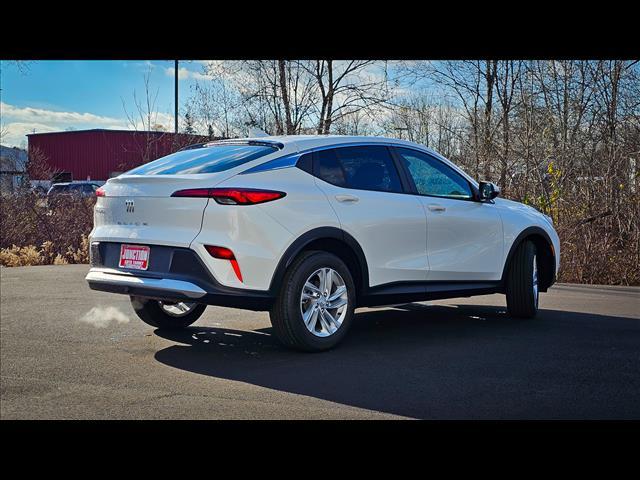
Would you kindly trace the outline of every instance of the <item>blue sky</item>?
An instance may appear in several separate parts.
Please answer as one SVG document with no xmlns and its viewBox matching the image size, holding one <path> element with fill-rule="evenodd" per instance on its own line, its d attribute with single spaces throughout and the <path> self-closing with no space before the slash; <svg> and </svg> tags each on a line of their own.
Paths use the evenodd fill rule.
<svg viewBox="0 0 640 480">
<path fill-rule="evenodd" d="M 27 70 L 22 73 L 12 62 L 2 61 L 0 69 L 2 144 L 10 146 L 26 145 L 25 133 L 63 130 L 71 128 L 79 130 L 89 128 L 130 128 L 123 106 L 123 98 L 128 112 L 135 111 L 133 96 L 134 88 L 140 97 L 144 91 L 144 75 L 151 66 L 150 86 L 153 92 L 158 91 L 157 103 L 158 121 L 171 129 L 173 124 L 173 96 L 174 92 L 173 61 L 38 61 L 30 63 Z M 190 89 L 202 71 L 201 62 L 180 62 L 180 103 L 188 97 Z"/>
</svg>

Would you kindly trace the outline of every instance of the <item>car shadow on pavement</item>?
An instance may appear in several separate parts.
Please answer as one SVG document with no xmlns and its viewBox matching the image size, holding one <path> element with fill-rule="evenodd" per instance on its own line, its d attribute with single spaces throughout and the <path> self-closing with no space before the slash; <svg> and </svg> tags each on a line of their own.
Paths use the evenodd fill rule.
<svg viewBox="0 0 640 480">
<path fill-rule="evenodd" d="M 535 320 L 518 320 L 509 317 L 505 308 L 471 305 L 434 305 L 411 304 L 399 307 L 358 312 L 350 333 L 338 347 L 330 351 L 311 354 L 292 351 L 282 347 L 272 335 L 270 328 L 248 331 L 195 326 L 177 332 L 155 331 L 156 335 L 178 343 L 155 353 L 155 358 L 165 365 L 203 375 L 232 380 L 375 411 L 416 418 L 456 419 L 487 418 L 493 419 L 616 418 L 640 418 L 640 404 L 635 401 L 640 393 L 640 374 L 628 359 L 639 356 L 640 322 L 627 318 L 548 310 L 541 310 Z"/>
</svg>

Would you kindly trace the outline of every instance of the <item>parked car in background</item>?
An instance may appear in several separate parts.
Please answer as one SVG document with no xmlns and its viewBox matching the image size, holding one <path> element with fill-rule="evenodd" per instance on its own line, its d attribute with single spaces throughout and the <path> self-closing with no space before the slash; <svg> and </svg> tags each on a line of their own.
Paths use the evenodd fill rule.
<svg viewBox="0 0 640 480">
<path fill-rule="evenodd" d="M 151 326 L 168 329 L 183 328 L 197 321 L 207 304 L 269 311 L 275 334 L 287 346 L 309 351 L 329 349 L 345 337 L 356 308 L 504 292 L 510 317 L 532 318 L 537 314 L 539 292 L 545 292 L 554 283 L 559 266 L 560 243 L 550 218 L 531 207 L 497 197 L 500 189 L 490 182 L 478 182 L 437 152 L 412 142 L 378 137 L 320 136 L 288 136 L 216 141 L 155 160 L 110 180 L 96 192 L 95 225 L 90 235 L 91 269 L 86 279 L 92 289 L 129 295 L 137 315 Z"/>
<path fill-rule="evenodd" d="M 94 197 L 96 190 L 101 186 L 98 182 L 82 181 L 74 182 L 54 183 L 47 192 L 47 196 L 51 197 L 61 195 L 66 195 L 82 197 Z"/>
</svg>

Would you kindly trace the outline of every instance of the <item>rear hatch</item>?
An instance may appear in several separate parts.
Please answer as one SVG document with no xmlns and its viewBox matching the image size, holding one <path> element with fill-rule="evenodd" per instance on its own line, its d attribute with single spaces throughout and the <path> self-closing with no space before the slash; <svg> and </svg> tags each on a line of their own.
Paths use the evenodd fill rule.
<svg viewBox="0 0 640 480">
<path fill-rule="evenodd" d="M 92 240 L 128 243 L 189 247 L 200 231 L 205 208 L 209 202 L 209 198 L 171 197 L 174 192 L 185 189 L 210 188 L 263 160 L 284 153 L 280 144 L 264 141 L 248 140 L 220 142 L 192 149 L 185 149 L 140 166 L 121 176 L 111 179 L 102 187 L 105 195 L 98 198 L 95 210 Z"/>
<path fill-rule="evenodd" d="M 192 188 L 204 180 L 168 175 L 161 176 L 126 176 L 113 179 L 104 187 L 107 196 L 98 197 L 95 209 L 93 239 L 97 240 L 143 244 L 156 244 L 183 247 L 188 247 L 200 231 L 203 213 L 208 202 L 208 198 L 191 198 L 171 197 L 172 193 L 181 189 Z M 204 185 L 209 187 L 225 178 L 212 178 L 208 175 Z"/>
</svg>

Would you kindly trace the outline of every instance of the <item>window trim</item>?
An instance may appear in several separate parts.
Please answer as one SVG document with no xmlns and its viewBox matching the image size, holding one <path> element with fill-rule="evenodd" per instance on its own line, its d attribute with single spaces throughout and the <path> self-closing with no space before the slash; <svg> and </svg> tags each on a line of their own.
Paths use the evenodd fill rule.
<svg viewBox="0 0 640 480">
<path fill-rule="evenodd" d="M 423 197 L 445 199 L 463 201 L 469 201 L 478 202 L 478 189 L 464 176 L 441 160 L 427 152 L 419 149 L 406 146 L 393 145 L 389 147 L 395 160 L 408 178 L 411 194 Z M 471 198 L 463 198 L 451 196 L 427 194 L 420 193 L 418 190 L 414 180 L 401 154 L 397 149 L 403 149 L 412 150 L 422 154 L 432 159 L 452 171 L 468 184 L 471 194 Z"/>
<path fill-rule="evenodd" d="M 370 143 L 368 144 L 354 144 L 334 145 L 324 148 L 314 149 L 312 152 L 312 175 L 316 178 L 328 184 L 338 188 L 342 188 L 346 190 L 367 191 L 389 194 L 407 194 L 412 186 L 408 183 L 404 173 L 399 167 L 398 162 L 393 152 L 388 144 L 384 143 Z M 391 164 L 395 169 L 400 184 L 401 190 L 397 191 L 357 188 L 346 185 L 344 186 L 335 184 L 319 176 L 319 169 L 318 165 L 319 161 L 318 155 L 321 151 L 332 150 L 343 148 L 365 148 L 367 147 L 381 147 L 386 150 L 391 160 Z M 342 169 L 345 182 L 347 181 L 347 175 L 341 162 L 339 167 Z"/>
</svg>

